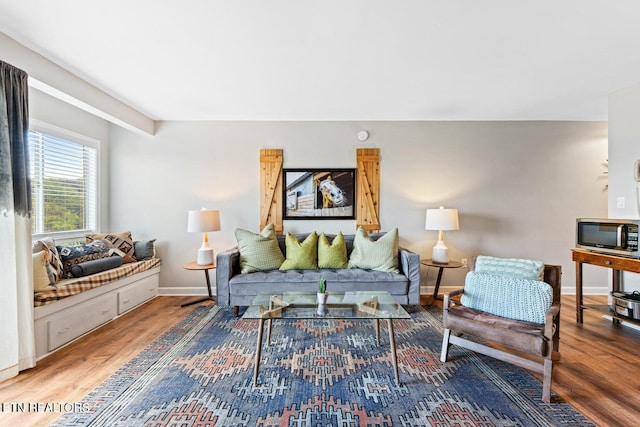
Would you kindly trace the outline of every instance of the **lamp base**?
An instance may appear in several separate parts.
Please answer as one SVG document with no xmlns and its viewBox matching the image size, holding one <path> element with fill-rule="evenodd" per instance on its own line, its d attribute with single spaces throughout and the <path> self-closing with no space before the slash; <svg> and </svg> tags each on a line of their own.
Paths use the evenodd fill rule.
<svg viewBox="0 0 640 427">
<path fill-rule="evenodd" d="M 209 249 L 200 249 L 198 250 L 197 259 L 197 264 L 200 265 L 209 265 L 213 264 L 214 258 L 214 253 L 212 248 L 207 248 Z"/>
<path fill-rule="evenodd" d="M 448 249 L 445 245 L 443 240 L 438 240 L 437 244 L 433 247 L 432 254 L 432 261 L 438 263 L 447 264 L 449 261 L 448 253 Z"/>
</svg>

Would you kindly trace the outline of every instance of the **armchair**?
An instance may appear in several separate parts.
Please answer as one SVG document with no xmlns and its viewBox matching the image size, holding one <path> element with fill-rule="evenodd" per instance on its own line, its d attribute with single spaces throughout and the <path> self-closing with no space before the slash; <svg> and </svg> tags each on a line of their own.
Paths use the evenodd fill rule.
<svg viewBox="0 0 640 427">
<path fill-rule="evenodd" d="M 554 364 L 559 360 L 560 304 L 561 266 L 544 265 L 544 281 L 551 286 L 553 298 L 549 308 L 541 313 L 543 323 L 520 320 L 493 314 L 463 305 L 452 300 L 456 296 L 464 294 L 464 288 L 445 294 L 443 305 L 443 319 L 444 333 L 440 360 L 446 362 L 450 345 L 454 344 L 491 357 L 525 368 L 543 375 L 542 400 L 550 404 L 552 375 Z M 535 291 L 527 295 L 527 302 L 532 305 L 538 304 L 535 300 Z M 522 298 L 521 290 L 513 293 L 515 297 Z M 475 293 L 471 298 L 483 298 Z M 527 280 L 511 279 L 515 282 L 519 280 L 523 283 Z"/>
</svg>

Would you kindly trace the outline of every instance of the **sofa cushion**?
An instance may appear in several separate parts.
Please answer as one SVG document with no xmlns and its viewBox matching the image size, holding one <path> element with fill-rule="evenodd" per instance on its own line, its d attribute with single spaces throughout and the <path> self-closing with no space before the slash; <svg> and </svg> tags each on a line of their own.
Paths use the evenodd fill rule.
<svg viewBox="0 0 640 427">
<path fill-rule="evenodd" d="M 323 233 L 321 233 L 318 239 L 318 268 L 335 268 L 339 269 L 344 268 L 348 268 L 348 262 L 347 251 L 344 236 L 340 231 L 334 238 L 330 244 L 328 237 Z"/>
<path fill-rule="evenodd" d="M 405 275 L 400 274 L 373 270 L 353 269 L 319 269 L 317 270 L 289 270 L 283 271 L 277 270 L 256 272 L 249 274 L 238 274 L 229 279 L 229 285 L 233 290 L 234 295 L 255 295 L 260 292 L 267 292 L 276 287 L 278 292 L 291 291 L 298 291 L 317 292 L 319 279 L 325 277 L 329 293 L 334 292 L 359 291 L 386 291 L 393 295 L 407 295 L 409 284 Z"/>
<path fill-rule="evenodd" d="M 471 271 L 467 274 L 465 282 L 464 292 L 461 298 L 461 302 L 464 306 L 506 318 L 531 322 L 541 324 L 545 322 L 545 314 L 553 302 L 553 291 L 550 285 L 541 281 Z"/>
<path fill-rule="evenodd" d="M 60 255 L 63 265 L 63 278 L 72 278 L 73 276 L 71 272 L 72 267 L 80 263 L 92 260 L 103 258 L 109 256 L 109 248 L 102 240 L 97 240 L 90 243 L 80 245 L 58 246 L 56 247 Z"/>
<path fill-rule="evenodd" d="M 369 237 L 367 233 L 361 225 L 357 231 L 355 237 L 352 251 L 349 260 L 349 267 L 392 272 L 399 272 L 398 265 L 398 229 L 395 228 L 385 234 L 375 241 Z"/>
<path fill-rule="evenodd" d="M 279 267 L 280 270 L 307 269 L 313 270 L 318 268 L 317 260 L 318 246 L 318 240 L 316 232 L 311 232 L 301 243 L 296 236 L 287 232 L 285 241 L 286 249 L 286 254 L 284 262 Z"/>
<path fill-rule="evenodd" d="M 119 267 L 123 264 L 123 259 L 119 256 L 109 256 L 109 257 L 83 262 L 73 266 L 71 270 L 73 277 L 82 277 L 98 273 Z"/>
<path fill-rule="evenodd" d="M 85 237 L 86 243 L 90 243 L 94 241 L 101 240 L 111 249 L 113 249 L 112 253 L 119 255 L 123 258 L 124 263 L 136 262 L 137 260 L 135 254 L 135 248 L 131 233 L 129 230 L 124 232 L 102 234 L 86 234 Z"/>
<path fill-rule="evenodd" d="M 48 263 L 46 266 L 48 274 L 54 278 L 54 283 L 57 283 L 62 277 L 64 269 L 62 262 L 54 241 L 52 238 L 45 238 L 35 242 L 33 246 L 33 252 L 36 253 L 42 251 L 46 251 L 45 259 Z"/>
<path fill-rule="evenodd" d="M 478 256 L 475 262 L 475 266 L 474 271 L 520 278 L 524 279 L 543 280 L 544 276 L 544 263 L 536 260 L 509 258 L 500 258 L 488 256 Z"/>
<path fill-rule="evenodd" d="M 258 234 L 242 229 L 236 229 L 235 234 L 238 244 L 240 255 L 240 260 L 241 273 L 248 273 L 257 271 L 272 270 L 277 270 L 284 261 L 284 256 L 279 248 L 275 232 L 275 228 L 273 224 L 269 224 Z"/>
</svg>

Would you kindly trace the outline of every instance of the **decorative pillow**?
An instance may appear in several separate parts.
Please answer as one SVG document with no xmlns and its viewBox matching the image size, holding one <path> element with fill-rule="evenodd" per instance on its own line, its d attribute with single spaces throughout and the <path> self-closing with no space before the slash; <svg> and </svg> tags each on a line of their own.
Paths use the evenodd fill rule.
<svg viewBox="0 0 640 427">
<path fill-rule="evenodd" d="M 279 248 L 275 232 L 275 228 L 273 224 L 269 224 L 258 234 L 242 229 L 236 229 L 235 234 L 238 244 L 240 255 L 240 259 L 241 273 L 248 273 L 258 271 L 273 270 L 277 270 L 284 261 L 284 256 Z"/>
<path fill-rule="evenodd" d="M 318 239 L 315 231 L 308 235 L 302 243 L 298 241 L 295 235 L 288 232 L 285 239 L 286 251 L 286 258 L 279 268 L 281 270 L 304 269 L 317 269 Z"/>
<path fill-rule="evenodd" d="M 323 233 L 321 233 L 318 239 L 318 268 L 343 269 L 348 267 L 348 263 L 347 250 L 344 235 L 339 231 L 330 245 L 327 236 Z"/>
<path fill-rule="evenodd" d="M 109 247 L 102 240 L 97 240 L 87 244 L 81 245 L 57 246 L 63 265 L 63 273 L 62 277 L 67 278 L 72 278 L 73 276 L 71 271 L 72 267 L 80 263 L 92 260 L 108 257 L 110 253 Z"/>
<path fill-rule="evenodd" d="M 43 250 L 33 254 L 33 274 L 34 292 L 38 292 L 55 289 L 55 285 L 55 281 L 52 282 L 47 272 L 46 262 L 47 255 L 47 251 Z"/>
<path fill-rule="evenodd" d="M 545 323 L 545 314 L 553 302 L 553 294 L 552 287 L 547 283 L 540 281 L 472 271 L 467 274 L 465 282 L 464 292 L 461 298 L 462 305 L 499 316 L 511 319 L 527 321 L 541 324 Z"/>
<path fill-rule="evenodd" d="M 544 265 L 541 261 L 524 259 L 508 258 L 499 258 L 488 256 L 478 256 L 475 263 L 475 271 L 482 273 L 488 273 L 526 279 L 540 280 L 544 280 Z"/>
<path fill-rule="evenodd" d="M 376 241 L 371 240 L 367 233 L 361 225 L 357 231 L 354 239 L 353 248 L 349 261 L 349 268 L 356 268 L 369 269 L 390 272 L 399 272 L 398 265 L 398 248 L 399 244 L 398 231 L 396 227 L 382 236 Z"/>
<path fill-rule="evenodd" d="M 105 241 L 104 243 L 106 244 L 109 249 L 108 256 L 108 257 L 112 257 L 116 256 L 122 258 L 124 263 L 130 263 L 137 262 L 136 258 L 132 257 L 118 248 L 112 247 L 110 243 Z"/>
<path fill-rule="evenodd" d="M 136 262 L 135 249 L 134 243 L 130 231 L 102 234 L 86 234 L 85 237 L 86 243 L 90 243 L 99 240 L 104 241 L 110 248 L 119 250 L 114 252 L 122 256 L 125 263 Z"/>
<path fill-rule="evenodd" d="M 59 254 L 54 241 L 52 238 L 45 238 L 35 242 L 32 251 L 35 253 L 42 251 L 47 251 L 45 256 L 47 263 L 47 272 L 49 276 L 53 277 L 53 284 L 57 283 L 62 276 L 64 268 Z"/>
<path fill-rule="evenodd" d="M 119 256 L 109 256 L 109 257 L 83 262 L 73 266 L 71 270 L 73 277 L 81 277 L 90 275 L 122 266 L 124 260 Z"/>
<path fill-rule="evenodd" d="M 155 257 L 155 243 L 156 239 L 145 241 L 134 241 L 135 255 L 136 261 L 142 261 L 151 259 Z"/>
</svg>

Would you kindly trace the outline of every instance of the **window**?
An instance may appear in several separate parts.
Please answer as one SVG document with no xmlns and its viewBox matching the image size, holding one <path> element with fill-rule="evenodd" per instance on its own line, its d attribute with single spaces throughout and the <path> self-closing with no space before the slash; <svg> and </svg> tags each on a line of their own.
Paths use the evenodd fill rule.
<svg viewBox="0 0 640 427">
<path fill-rule="evenodd" d="M 32 223 L 34 235 L 62 235 L 61 237 L 80 235 L 89 231 L 95 231 L 97 223 L 98 189 L 97 181 L 98 171 L 98 154 L 99 142 L 70 132 L 43 125 L 30 128 L 29 135 L 30 165 L 32 185 L 33 212 Z"/>
</svg>

